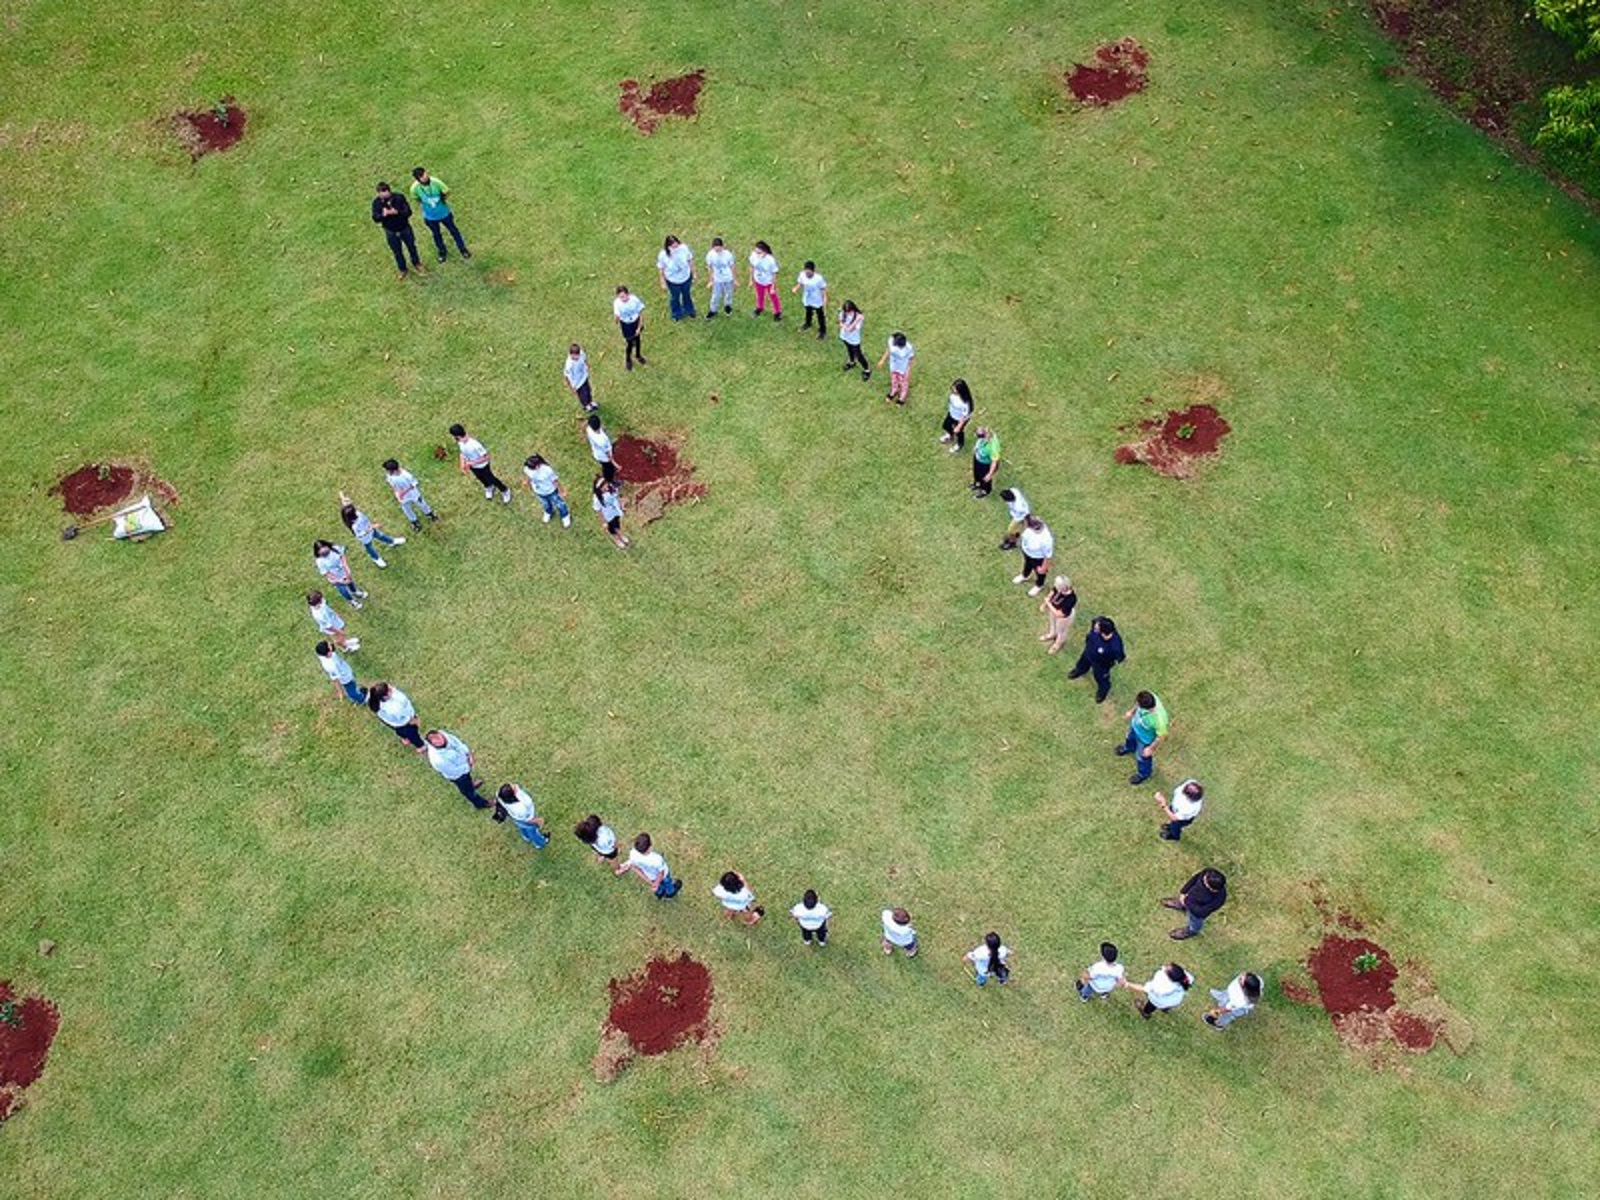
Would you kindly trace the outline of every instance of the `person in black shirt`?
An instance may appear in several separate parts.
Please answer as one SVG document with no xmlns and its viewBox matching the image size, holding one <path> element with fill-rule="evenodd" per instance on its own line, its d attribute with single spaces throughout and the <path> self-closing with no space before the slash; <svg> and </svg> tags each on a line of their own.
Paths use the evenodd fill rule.
<svg viewBox="0 0 1600 1200">
<path fill-rule="evenodd" d="M 409 276 L 405 250 L 409 250 L 410 265 L 418 271 L 422 270 L 415 237 L 410 221 L 412 209 L 403 195 L 392 192 L 387 182 L 378 182 L 371 208 L 372 221 L 382 226 L 402 281 Z"/>
<path fill-rule="evenodd" d="M 1105 616 L 1098 616 L 1093 619 L 1085 639 L 1084 649 L 1072 670 L 1068 673 L 1068 679 L 1076 679 L 1091 671 L 1097 686 L 1096 703 L 1103 702 L 1109 694 L 1111 685 L 1110 674 L 1114 665 L 1125 660 L 1125 654 L 1121 638 L 1112 619 Z"/>
<path fill-rule="evenodd" d="M 1226 880 L 1224 874 L 1215 868 L 1205 868 L 1186 883 L 1177 896 L 1162 899 L 1160 903 L 1167 908 L 1186 913 L 1187 926 L 1171 930 L 1168 936 L 1175 940 L 1184 940 L 1200 934 L 1206 920 L 1223 906 L 1227 899 Z"/>
</svg>

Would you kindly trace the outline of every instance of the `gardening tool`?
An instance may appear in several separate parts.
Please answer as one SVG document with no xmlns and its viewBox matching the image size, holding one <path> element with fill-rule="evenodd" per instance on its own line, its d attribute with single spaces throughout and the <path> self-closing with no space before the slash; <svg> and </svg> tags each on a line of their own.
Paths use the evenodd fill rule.
<svg viewBox="0 0 1600 1200">
<path fill-rule="evenodd" d="M 62 541 L 72 540 L 77 537 L 81 530 L 113 519 L 118 513 L 110 512 L 86 520 L 79 524 L 71 524 L 64 528 L 61 535 Z"/>
</svg>

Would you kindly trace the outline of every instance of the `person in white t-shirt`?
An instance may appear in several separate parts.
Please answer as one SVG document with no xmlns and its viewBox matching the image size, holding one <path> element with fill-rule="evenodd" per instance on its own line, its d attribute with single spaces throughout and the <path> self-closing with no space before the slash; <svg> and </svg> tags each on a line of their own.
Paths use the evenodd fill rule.
<svg viewBox="0 0 1600 1200">
<path fill-rule="evenodd" d="M 461 473 L 470 473 L 484 489 L 485 500 L 492 500 L 497 490 L 501 495 L 502 503 L 511 504 L 512 494 L 510 487 L 503 482 L 492 469 L 489 452 L 482 442 L 470 435 L 462 424 L 456 423 L 449 426 L 449 433 L 458 444 L 458 460 Z"/>
<path fill-rule="evenodd" d="M 1234 978 L 1225 990 L 1209 989 L 1216 1005 L 1203 1016 L 1205 1023 L 1219 1030 L 1225 1028 L 1234 1021 L 1249 1014 L 1254 1008 L 1262 995 L 1262 982 L 1259 976 L 1251 972 L 1244 972 Z"/>
<path fill-rule="evenodd" d="M 321 591 L 314 590 L 307 593 L 309 612 L 319 632 L 343 652 L 354 653 L 360 649 L 360 639 L 345 634 L 346 623 L 327 601 Z"/>
<path fill-rule="evenodd" d="M 634 295 L 626 285 L 619 285 L 616 289 L 613 305 L 614 318 L 625 341 L 625 369 L 631 372 L 636 358 L 640 365 L 648 365 L 648 361 L 642 353 L 642 316 L 646 306 L 643 301 Z"/>
<path fill-rule="evenodd" d="M 657 257 L 657 267 L 663 289 L 669 292 L 670 315 L 674 322 L 693 318 L 697 315 L 692 293 L 694 255 L 692 249 L 675 236 L 668 234 Z"/>
<path fill-rule="evenodd" d="M 846 347 L 847 357 L 842 369 L 847 373 L 859 365 L 864 383 L 871 378 L 872 368 L 861 349 L 864 315 L 853 300 L 845 300 L 839 314 L 839 338 Z"/>
<path fill-rule="evenodd" d="M 915 351 L 905 334 L 897 331 L 889 339 L 884 353 L 880 358 L 878 366 L 889 365 L 891 379 L 889 391 L 885 401 L 904 405 L 908 397 L 909 382 Z"/>
<path fill-rule="evenodd" d="M 1104 999 L 1125 981 L 1125 967 L 1118 961 L 1119 953 L 1115 944 L 1105 942 L 1100 945 L 1100 959 L 1086 968 L 1080 975 L 1077 987 L 1081 999 L 1085 1001 L 1098 997 Z"/>
<path fill-rule="evenodd" d="M 803 293 L 802 300 L 805 310 L 805 318 L 802 329 L 810 329 L 815 318 L 818 340 L 825 340 L 826 334 L 827 281 L 816 269 L 815 262 L 807 260 L 791 292 Z"/>
<path fill-rule="evenodd" d="M 563 363 L 563 377 L 565 382 L 585 413 L 595 412 L 599 406 L 593 401 L 590 371 L 586 354 L 580 343 L 570 343 L 568 354 Z"/>
<path fill-rule="evenodd" d="M 378 526 L 374 520 L 353 504 L 351 497 L 340 491 L 341 506 L 340 511 L 341 520 L 356 538 L 377 568 L 386 568 L 387 564 L 376 547 L 375 543 L 387 546 L 399 546 L 407 544 L 404 536 L 392 536 Z"/>
<path fill-rule="evenodd" d="M 490 804 L 477 792 L 481 782 L 471 776 L 476 759 L 469 747 L 459 738 L 443 730 L 433 729 L 424 734 L 427 760 L 440 776 L 457 788 L 463 797 L 477 809 L 486 809 Z"/>
<path fill-rule="evenodd" d="M 682 882 L 673 878 L 664 856 L 653 848 L 652 839 L 648 833 L 641 832 L 636 838 L 626 861 L 616 868 L 614 873 L 618 876 L 631 872 L 637 874 L 651 889 L 657 899 L 668 899 L 675 897 L 681 889 Z"/>
<path fill-rule="evenodd" d="M 958 378 L 953 381 L 947 404 L 947 413 L 942 423 L 942 433 L 938 440 L 939 444 L 950 443 L 949 454 L 954 455 L 965 448 L 965 429 L 973 414 L 974 402 L 969 386 L 964 379 Z"/>
<path fill-rule="evenodd" d="M 553 516 L 559 515 L 562 527 L 570 527 L 571 517 L 567 501 L 567 492 L 556 471 L 538 454 L 532 454 L 525 461 L 523 472 L 528 485 L 543 509 L 543 523 L 549 524 Z"/>
<path fill-rule="evenodd" d="M 740 921 L 747 925 L 756 925 L 764 915 L 764 908 L 756 904 L 754 892 L 740 873 L 731 870 L 724 873 L 717 884 L 711 889 L 730 919 Z"/>
<path fill-rule="evenodd" d="M 735 255 L 725 245 L 722 237 L 714 237 L 706 257 L 706 264 L 710 272 L 710 295 L 706 319 L 711 320 L 716 316 L 719 309 L 726 314 L 731 314 L 733 295 L 736 288 Z"/>
<path fill-rule="evenodd" d="M 608 434 L 604 429 L 599 412 L 590 413 L 584 424 L 584 434 L 591 449 L 591 456 L 600 467 L 603 478 L 609 482 L 613 482 L 618 478 L 613 457 L 613 444 Z"/>
<path fill-rule="evenodd" d="M 1009 519 L 1007 532 L 998 547 L 1003 551 L 1015 549 L 1025 520 L 1031 511 L 1028 500 L 1019 488 L 1005 488 L 999 493 L 1002 500 L 1006 505 Z"/>
<path fill-rule="evenodd" d="M 775 286 L 779 265 L 766 241 L 757 241 L 749 256 L 750 278 L 756 299 L 755 317 L 761 317 L 769 299 L 771 303 L 774 321 L 781 321 L 781 298 Z"/>
<path fill-rule="evenodd" d="M 392 458 L 384 461 L 385 480 L 414 531 L 421 532 L 421 523 L 417 515 L 419 511 L 433 521 L 437 521 L 437 516 L 422 494 L 419 484 L 414 474 L 403 468 L 396 459 Z"/>
<path fill-rule="evenodd" d="M 360 610 L 368 593 L 356 584 L 343 546 L 319 538 L 313 542 L 314 566 L 320 575 L 355 609 Z"/>
<path fill-rule="evenodd" d="M 596 814 L 589 814 L 575 826 L 574 833 L 578 840 L 591 847 L 598 859 L 615 861 L 618 855 L 617 840 L 614 830 Z"/>
<path fill-rule="evenodd" d="M 632 542 L 622 531 L 623 506 L 618 485 L 597 475 L 593 487 L 592 507 L 618 549 L 627 549 Z"/>
<path fill-rule="evenodd" d="M 517 784 L 508 782 L 498 789 L 492 818 L 497 822 L 509 820 L 525 840 L 536 849 L 543 849 L 548 843 L 549 839 L 543 827 L 543 820 L 538 816 L 533 798 Z"/>
<path fill-rule="evenodd" d="M 348 663 L 327 640 L 316 642 L 314 649 L 320 665 L 335 686 L 352 704 L 365 704 L 367 692 L 357 685 L 353 670 Z"/>
<path fill-rule="evenodd" d="M 828 937 L 828 922 L 832 914 L 831 910 L 819 900 L 817 892 L 813 889 L 807 889 L 798 903 L 791 908 L 791 916 L 798 924 L 803 941 L 807 944 L 819 947 L 826 946 Z"/>
<path fill-rule="evenodd" d="M 915 957 L 919 950 L 916 931 L 912 925 L 910 913 L 904 908 L 884 909 L 881 914 L 883 933 L 882 946 L 884 955 L 892 955 L 896 947 L 901 949 L 907 957 Z"/>
<path fill-rule="evenodd" d="M 1052 534 L 1048 527 L 1038 516 L 1031 514 L 1025 519 L 1018 543 L 1024 560 L 1021 571 L 1013 580 L 1013 584 L 1020 584 L 1031 578 L 1033 583 L 1028 592 L 1028 596 L 1037 596 L 1044 588 L 1051 565 L 1054 547 Z"/>
<path fill-rule="evenodd" d="M 973 966 L 976 986 L 984 987 L 992 976 L 998 984 L 1008 983 L 1010 976 L 1009 960 L 1011 953 L 1010 948 L 1004 945 L 998 933 L 991 931 L 985 935 L 983 942 L 963 956 Z"/>
<path fill-rule="evenodd" d="M 1125 982 L 1123 986 L 1140 994 L 1142 999 L 1135 999 L 1135 1009 L 1147 1020 L 1157 1011 L 1167 1012 L 1178 1007 L 1194 982 L 1193 976 L 1178 963 L 1167 963 L 1155 972 L 1149 981 L 1143 985 Z"/>
<path fill-rule="evenodd" d="M 427 749 L 421 733 L 415 708 L 407 695 L 398 688 L 384 681 L 377 681 L 368 688 L 367 706 L 378 718 L 383 725 L 389 728 L 404 742 L 411 747 L 420 755 L 426 755 Z"/>
<path fill-rule="evenodd" d="M 1161 792 L 1155 793 L 1154 799 L 1166 819 L 1157 835 L 1164 840 L 1180 841 L 1183 830 L 1197 818 L 1203 807 L 1204 789 L 1199 781 L 1192 778 L 1183 782 L 1174 789 L 1170 804 Z"/>
</svg>

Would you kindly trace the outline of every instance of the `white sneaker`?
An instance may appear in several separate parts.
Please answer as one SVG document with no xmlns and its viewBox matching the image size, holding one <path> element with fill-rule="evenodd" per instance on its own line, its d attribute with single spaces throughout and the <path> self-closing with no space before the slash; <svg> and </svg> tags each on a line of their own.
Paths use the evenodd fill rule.
<svg viewBox="0 0 1600 1200">
<path fill-rule="evenodd" d="M 1026 581 L 1027 575 L 1019 574 L 1013 578 L 1012 583 L 1015 584 L 1020 584 Z"/>
<path fill-rule="evenodd" d="M 512 499 L 512 494 L 509 490 L 502 493 L 502 503 L 507 505 L 511 503 Z"/>
<path fill-rule="evenodd" d="M 570 527 L 571 521 L 571 517 L 570 514 L 562 517 L 561 522 L 563 528 Z"/>
<path fill-rule="evenodd" d="M 494 489 L 490 487 L 486 487 L 484 490 L 484 498 L 488 500 L 492 499 L 494 495 Z"/>
<path fill-rule="evenodd" d="M 358 638 L 351 637 L 346 640 L 344 651 L 352 653 L 359 651 L 361 644 Z"/>
<path fill-rule="evenodd" d="M 364 607 L 362 601 L 355 599 L 348 602 L 353 609 L 359 610 Z"/>
<path fill-rule="evenodd" d="M 938 439 L 938 444 L 944 444 L 950 442 L 951 438 L 950 434 L 947 433 L 942 435 Z"/>
<path fill-rule="evenodd" d="M 397 536 L 392 539 L 394 545 L 402 545 L 406 544 L 407 539 L 402 536 Z"/>
<path fill-rule="evenodd" d="M 952 455 L 956 454 L 963 448 L 957 445 L 951 445 L 949 449 L 948 453 Z"/>
<path fill-rule="evenodd" d="M 545 524 L 550 523 L 551 519 L 551 515 L 549 512 L 545 512 L 542 519 Z"/>
<path fill-rule="evenodd" d="M 1028 594 L 1030 596 L 1036 596 L 1043 590 L 1041 586 L 1036 584 L 1029 589 Z"/>
<path fill-rule="evenodd" d="M 381 569 L 386 568 L 387 564 L 385 560 L 380 557 L 373 560 L 375 566 Z"/>
</svg>

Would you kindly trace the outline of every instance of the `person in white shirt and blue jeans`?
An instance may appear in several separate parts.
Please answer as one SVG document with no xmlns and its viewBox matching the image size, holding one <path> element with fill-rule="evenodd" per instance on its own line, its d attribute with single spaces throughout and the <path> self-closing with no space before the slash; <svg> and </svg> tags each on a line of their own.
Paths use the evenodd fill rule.
<svg viewBox="0 0 1600 1200">
<path fill-rule="evenodd" d="M 454 786 L 476 808 L 483 809 L 490 806 L 478 792 L 479 782 L 472 777 L 474 758 L 469 748 L 458 738 L 444 731 L 435 729 L 425 734 L 426 754 L 430 764 L 440 775 Z"/>
<path fill-rule="evenodd" d="M 420 532 L 421 524 L 418 515 L 419 511 L 433 522 L 438 519 L 434 511 L 423 496 L 418 481 L 412 473 L 404 469 L 396 459 L 390 458 L 383 463 L 385 479 L 402 511 L 414 530 Z"/>
<path fill-rule="evenodd" d="M 669 899 L 675 897 L 681 889 L 682 881 L 674 879 L 663 855 L 653 849 L 652 839 L 648 833 L 641 832 L 636 838 L 628 857 L 614 872 L 618 877 L 632 871 L 650 886 L 655 897 L 659 899 Z"/>
<path fill-rule="evenodd" d="M 536 849 L 542 849 L 548 844 L 549 838 L 543 828 L 543 820 L 537 815 L 534 800 L 527 792 L 515 783 L 505 783 L 498 790 L 492 819 L 499 821 L 509 820 L 525 840 Z"/>
<path fill-rule="evenodd" d="M 384 568 L 388 565 L 375 547 L 375 542 L 387 546 L 398 546 L 406 544 L 406 538 L 388 535 L 366 514 L 358 508 L 341 492 L 341 520 L 356 538 L 377 568 Z"/>
<path fill-rule="evenodd" d="M 692 293 L 694 253 L 675 236 L 668 235 L 657 257 L 658 270 L 663 288 L 669 292 L 670 314 L 673 322 L 693 318 L 697 315 Z"/>
<path fill-rule="evenodd" d="M 366 692 L 357 685 L 353 671 L 349 664 L 327 641 L 323 640 L 316 643 L 315 650 L 320 665 L 337 689 L 341 690 L 347 699 L 354 704 L 360 705 L 366 702 Z"/>
<path fill-rule="evenodd" d="M 525 460 L 524 474 L 530 488 L 538 500 L 543 510 L 543 523 L 549 523 L 554 515 L 559 515 L 563 528 L 571 525 L 571 517 L 566 498 L 566 492 L 555 470 L 538 454 L 532 454 Z"/>
</svg>

